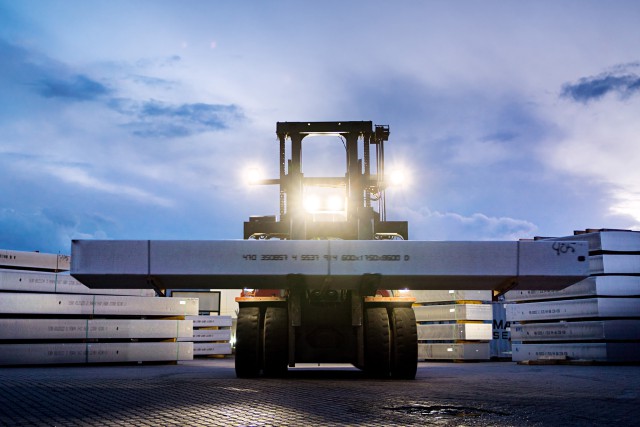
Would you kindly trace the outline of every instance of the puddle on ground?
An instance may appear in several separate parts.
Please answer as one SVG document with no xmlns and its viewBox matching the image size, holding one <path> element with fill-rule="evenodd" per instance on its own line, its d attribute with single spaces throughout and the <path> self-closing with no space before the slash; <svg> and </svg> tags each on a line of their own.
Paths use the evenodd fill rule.
<svg viewBox="0 0 640 427">
<path fill-rule="evenodd" d="M 479 417 L 489 415 L 507 416 L 508 414 L 502 412 L 470 407 L 460 406 L 444 406 L 434 405 L 430 406 L 422 405 L 407 405 L 409 406 L 404 406 L 388 408 L 383 408 L 385 409 L 410 415 L 415 415 L 433 418 L 443 418 L 447 417 L 452 418 L 460 418 Z"/>
</svg>

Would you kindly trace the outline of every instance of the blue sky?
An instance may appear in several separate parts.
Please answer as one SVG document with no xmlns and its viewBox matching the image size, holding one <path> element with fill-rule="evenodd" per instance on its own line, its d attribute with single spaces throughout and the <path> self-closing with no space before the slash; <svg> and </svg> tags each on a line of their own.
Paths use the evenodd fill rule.
<svg viewBox="0 0 640 427">
<path fill-rule="evenodd" d="M 386 151 L 388 165 L 401 165 L 409 171 L 410 185 L 388 191 L 388 219 L 408 220 L 412 240 L 496 240 L 565 235 L 582 228 L 640 228 L 640 3 L 633 1 L 391 1 L 64 1 L 0 0 L 0 248 L 68 253 L 72 238 L 147 239 L 241 239 L 243 221 L 253 214 L 275 214 L 278 210 L 277 188 L 246 188 L 240 173 L 250 165 L 261 165 L 269 176 L 277 176 L 278 155 L 275 125 L 277 121 L 363 120 L 390 125 L 391 137 Z"/>
</svg>

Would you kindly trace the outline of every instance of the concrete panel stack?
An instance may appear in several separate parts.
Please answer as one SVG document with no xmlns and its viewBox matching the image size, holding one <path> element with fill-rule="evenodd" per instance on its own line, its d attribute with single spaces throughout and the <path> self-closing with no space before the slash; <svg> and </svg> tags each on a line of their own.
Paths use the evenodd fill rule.
<svg viewBox="0 0 640 427">
<path fill-rule="evenodd" d="M 510 291 L 505 296 L 506 301 L 514 304 L 507 305 L 507 318 L 511 325 L 513 361 L 555 360 L 581 360 L 601 362 L 640 362 L 640 232 L 621 230 L 586 230 L 567 237 L 552 239 L 558 242 L 557 251 L 570 251 L 572 241 L 588 241 L 589 247 L 590 277 L 561 291 Z"/>
<path fill-rule="evenodd" d="M 179 341 L 193 341 L 194 356 L 201 356 L 205 357 L 214 356 L 229 355 L 232 353 L 231 336 L 232 316 L 206 315 L 198 315 L 196 316 L 187 316 L 186 319 L 193 321 L 193 336 L 188 338 L 179 338 Z"/>
<path fill-rule="evenodd" d="M 137 362 L 189 360 L 193 358 L 193 342 L 178 342 L 178 340 L 193 335 L 193 322 L 184 316 L 198 314 L 198 301 L 193 299 L 155 298 L 152 290 L 89 289 L 66 273 L 69 269 L 69 256 L 5 250 L 0 250 L 0 365 Z"/>
<path fill-rule="evenodd" d="M 490 348 L 489 343 L 492 338 L 492 326 L 491 322 L 493 318 L 491 301 L 492 291 L 463 291 L 450 290 L 446 291 L 413 291 L 412 295 L 417 299 L 414 310 L 418 324 L 418 360 L 490 360 Z"/>
</svg>

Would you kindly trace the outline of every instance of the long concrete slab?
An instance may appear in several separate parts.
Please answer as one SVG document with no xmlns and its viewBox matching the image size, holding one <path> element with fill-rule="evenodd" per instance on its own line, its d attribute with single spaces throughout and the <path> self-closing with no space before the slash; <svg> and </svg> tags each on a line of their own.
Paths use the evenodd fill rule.
<svg viewBox="0 0 640 427">
<path fill-rule="evenodd" d="M 620 343 L 555 343 L 525 344 L 513 343 L 512 360 L 518 362 L 529 360 L 536 360 L 554 358 L 563 358 L 577 360 L 583 360 L 609 362 L 637 362 L 640 358 L 640 343 L 634 342 L 624 342 Z"/>
<path fill-rule="evenodd" d="M 6 292 L 1 294 L 0 303 L 0 314 L 14 314 L 19 315 L 30 314 L 41 315 L 45 314 L 58 315 L 76 315 L 93 316 L 97 315 L 122 316 L 177 316 L 196 315 L 198 311 L 198 300 L 190 298 L 166 298 L 144 297 L 100 295 L 84 295 L 17 293 Z"/>
<path fill-rule="evenodd" d="M 560 241 L 584 241 L 588 242 L 590 252 L 631 252 L 640 253 L 640 232 L 636 231 L 618 230 L 606 230 L 597 232 L 581 234 L 552 239 Z"/>
<path fill-rule="evenodd" d="M 18 270 L 0 270 L 0 291 L 9 291 L 51 293 L 98 294 L 139 296 L 154 296 L 156 292 L 152 289 L 111 289 L 105 288 L 98 291 L 90 289 L 68 274 L 64 274 L 49 272 L 42 272 Z"/>
<path fill-rule="evenodd" d="M 193 321 L 187 320 L 120 319 L 36 319 L 14 318 L 0 318 L 0 340 L 50 340 L 73 339 L 150 339 L 189 338 L 184 340 L 188 342 L 193 335 Z"/>
<path fill-rule="evenodd" d="M 608 320 L 586 321 L 539 323 L 520 324 L 511 326 L 511 337 L 513 341 L 531 342 L 560 341 L 580 341 L 603 340 L 638 340 L 640 336 L 640 320 L 636 319 L 626 319 L 622 320 Z"/>
<path fill-rule="evenodd" d="M 492 301 L 493 295 L 490 290 L 423 290 L 419 291 L 412 291 L 409 295 L 416 298 L 416 303 L 452 302 L 461 301 Z"/>
<path fill-rule="evenodd" d="M 581 297 L 610 296 L 631 296 L 636 297 L 640 296 L 640 276 L 615 276 L 604 276 L 590 277 L 564 289 L 548 291 L 540 290 L 510 291 L 505 294 L 505 301 L 530 301 Z"/>
<path fill-rule="evenodd" d="M 462 343 L 418 344 L 418 360 L 424 360 L 434 359 L 443 360 L 487 360 L 490 358 L 489 343 Z"/>
<path fill-rule="evenodd" d="M 437 324 L 417 325 L 418 341 L 446 341 L 467 340 L 490 341 L 492 338 L 492 325 L 488 323 L 457 323 L 453 324 Z"/>
<path fill-rule="evenodd" d="M 194 329 L 192 336 L 188 337 L 179 337 L 177 341 L 209 342 L 216 341 L 230 341 L 231 337 L 231 329 L 210 330 L 212 329 Z"/>
<path fill-rule="evenodd" d="M 357 289 L 361 286 L 363 277 L 368 276 L 379 289 L 433 289 L 504 290 L 513 287 L 517 289 L 561 289 L 588 276 L 587 244 L 582 242 L 446 242 L 402 241 L 118 241 L 74 240 L 72 246 L 71 274 L 90 288 L 116 287 L 125 288 L 144 288 L 150 286 L 149 280 L 154 279 L 157 286 L 174 289 L 185 288 L 225 289 L 248 288 L 289 288 L 301 282 L 309 288 Z"/>
<path fill-rule="evenodd" d="M 640 312 L 640 298 L 587 298 L 581 299 L 552 301 L 511 304 L 506 305 L 507 313 L 507 320 L 512 321 L 535 321 L 594 318 L 632 318 L 637 317 Z"/>
<path fill-rule="evenodd" d="M 416 321 L 420 322 L 453 321 L 491 321 L 493 318 L 493 308 L 491 304 L 447 304 L 443 305 L 438 305 L 416 306 L 413 307 L 416 317 Z"/>
<path fill-rule="evenodd" d="M 31 344 L 0 344 L 0 365 L 57 364 L 110 363 L 129 362 L 193 360 L 193 342 L 115 342 L 113 343 L 53 343 Z"/>
<path fill-rule="evenodd" d="M 70 269 L 70 260 L 68 255 L 52 254 L 35 252 L 19 251 L 0 249 L 0 267 L 5 268 L 56 272 L 59 271 L 66 271 Z"/>
<path fill-rule="evenodd" d="M 591 275 L 610 274 L 615 274 L 619 275 L 623 274 L 628 275 L 636 275 L 640 274 L 640 255 L 603 254 L 605 255 L 599 255 L 591 256 L 589 262 Z"/>
</svg>

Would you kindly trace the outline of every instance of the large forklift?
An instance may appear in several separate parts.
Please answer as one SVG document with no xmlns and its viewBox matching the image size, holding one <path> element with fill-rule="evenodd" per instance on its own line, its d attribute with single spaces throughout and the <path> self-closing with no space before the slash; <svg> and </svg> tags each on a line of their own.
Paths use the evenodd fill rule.
<svg viewBox="0 0 640 427">
<path fill-rule="evenodd" d="M 304 276 L 290 278 L 298 283 L 285 290 L 248 289 L 238 298 L 239 308 L 236 336 L 236 372 L 239 377 L 257 376 L 262 370 L 267 375 L 281 375 L 297 363 L 350 363 L 377 377 L 414 378 L 417 366 L 417 336 L 415 316 L 411 307 L 414 299 L 393 294 L 393 290 L 379 290 L 376 276 L 364 277 L 352 290 L 337 288 L 329 276 L 320 288 L 308 288 Z M 344 122 L 278 122 L 276 132 L 279 142 L 280 177 L 276 179 L 254 180 L 254 184 L 275 184 L 280 186 L 280 211 L 279 220 L 274 216 L 251 217 L 244 225 L 244 238 L 262 240 L 278 239 L 293 240 L 408 240 L 408 226 L 406 221 L 387 221 L 385 205 L 384 146 L 389 137 L 389 126 L 374 125 L 369 121 L 348 121 Z M 341 139 L 345 152 L 346 170 L 343 176 L 306 177 L 303 171 L 303 149 L 305 138 L 319 135 L 335 137 L 323 138 L 324 142 L 336 143 L 335 136 Z"/>
<path fill-rule="evenodd" d="M 376 377 L 410 379 L 415 377 L 417 365 L 417 338 L 413 299 L 402 295 L 401 290 L 487 289 L 499 294 L 511 289 L 561 290 L 588 275 L 588 250 L 586 242 L 519 241 L 485 242 L 409 241 L 406 221 L 386 221 L 384 148 L 389 136 L 388 126 L 374 126 L 371 121 L 351 122 L 283 122 L 276 124 L 280 148 L 280 175 L 278 179 L 256 180 L 257 184 L 276 184 L 280 186 L 280 216 L 251 217 L 244 225 L 244 240 L 76 240 L 72 241 L 71 274 L 89 288 L 155 288 L 161 296 L 165 289 L 245 289 L 240 297 L 236 336 L 236 372 L 239 377 L 281 376 L 297 363 L 350 363 Z M 313 135 L 327 135 L 341 139 L 345 150 L 346 171 L 343 176 L 304 176 L 302 150 L 304 139 Z M 338 203 L 309 200 L 315 196 L 336 197 Z"/>
</svg>

